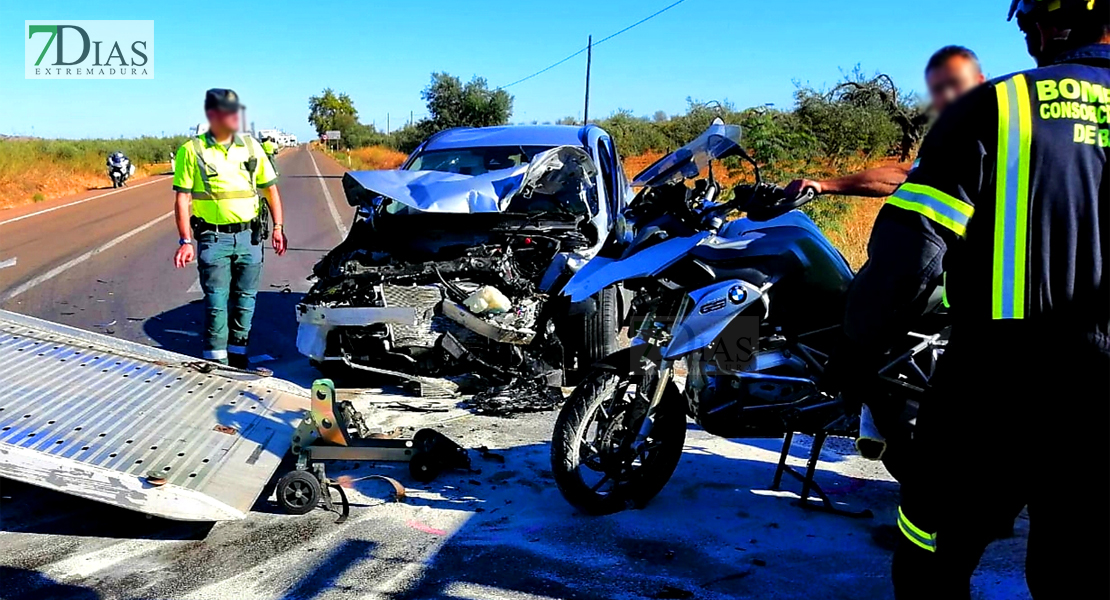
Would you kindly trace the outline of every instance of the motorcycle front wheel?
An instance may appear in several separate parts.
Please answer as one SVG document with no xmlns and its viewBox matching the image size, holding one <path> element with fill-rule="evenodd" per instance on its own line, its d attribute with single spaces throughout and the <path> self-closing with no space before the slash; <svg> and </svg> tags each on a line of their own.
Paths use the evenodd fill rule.
<svg viewBox="0 0 1110 600">
<path fill-rule="evenodd" d="M 560 492 L 568 502 L 586 514 L 601 515 L 644 506 L 664 488 L 680 461 L 686 436 L 685 404 L 677 388 L 670 384 L 656 413 L 650 436 L 639 453 L 632 448 L 644 418 L 635 414 L 636 407 L 645 405 L 643 398 L 650 398 L 659 382 L 654 366 L 635 359 L 629 349 L 617 353 L 586 375 L 561 410 L 556 422 L 551 449 L 552 471 Z"/>
</svg>

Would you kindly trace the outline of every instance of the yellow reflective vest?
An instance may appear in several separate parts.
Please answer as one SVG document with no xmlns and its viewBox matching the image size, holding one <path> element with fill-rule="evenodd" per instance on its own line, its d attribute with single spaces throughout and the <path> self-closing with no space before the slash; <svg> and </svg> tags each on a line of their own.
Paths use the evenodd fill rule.
<svg viewBox="0 0 1110 600">
<path fill-rule="evenodd" d="M 252 221 L 259 213 L 258 189 L 276 184 L 276 175 L 270 162 L 256 140 L 236 134 L 227 148 L 218 143 L 209 132 L 191 139 L 177 151 L 173 189 L 177 192 L 191 193 L 193 215 L 209 223 L 220 225 Z"/>
</svg>

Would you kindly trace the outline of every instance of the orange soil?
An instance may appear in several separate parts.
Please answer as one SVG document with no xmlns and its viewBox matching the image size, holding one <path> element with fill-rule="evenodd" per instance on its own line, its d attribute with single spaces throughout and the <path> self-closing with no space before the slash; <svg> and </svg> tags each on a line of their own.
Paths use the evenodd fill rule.
<svg viewBox="0 0 1110 600">
<path fill-rule="evenodd" d="M 829 238 L 842 252 L 853 268 L 860 268 L 867 259 L 866 248 L 875 219 L 885 200 L 868 198 L 854 198 L 849 200 L 847 213 L 838 220 L 837 228 L 826 232 Z M 839 173 L 851 173 L 896 162 L 891 159 L 869 160 L 859 158 L 840 162 L 824 161 L 816 163 L 779 164 L 781 171 L 805 173 L 812 179 L 835 177 Z M 630 179 L 664 156 L 663 152 L 648 152 L 641 155 L 624 158 L 625 171 Z M 751 178 L 750 172 L 746 169 L 727 173 L 722 169 L 715 172 L 717 178 L 725 187 L 735 185 Z"/>
</svg>

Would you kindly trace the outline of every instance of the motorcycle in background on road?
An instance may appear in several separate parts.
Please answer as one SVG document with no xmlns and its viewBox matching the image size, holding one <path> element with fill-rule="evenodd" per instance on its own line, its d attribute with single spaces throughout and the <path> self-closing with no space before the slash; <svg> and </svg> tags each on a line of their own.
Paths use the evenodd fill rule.
<svg viewBox="0 0 1110 600">
<path fill-rule="evenodd" d="M 813 189 L 791 199 L 777 186 L 762 183 L 758 167 L 739 146 L 740 128 L 717 121 L 698 139 L 644 171 L 634 185 L 643 188 L 624 215 L 626 225 L 615 229 L 601 252 L 572 278 L 563 292 L 578 302 L 617 282 L 636 291 L 629 331 L 638 331 L 631 346 L 594 365 L 564 405 L 557 419 L 551 447 L 552 467 L 558 487 L 566 500 L 587 514 L 604 514 L 646 504 L 665 487 L 681 459 L 689 416 L 708 433 L 727 438 L 785 438 L 771 488 L 778 489 L 784 472 L 802 482 L 800 505 L 840 514 L 870 516 L 838 509 L 813 480 L 820 452 L 827 436 L 859 436 L 861 407 L 821 388 L 828 358 L 844 340 L 841 329 L 846 293 L 854 275 L 849 265 L 800 207 L 814 198 Z M 918 406 L 946 340 L 947 319 L 938 293 L 916 331 L 890 351 L 876 377 L 875 395 L 867 404 L 893 407 L 896 425 L 883 432 L 890 443 L 882 461 L 897 478 Z M 733 155 L 755 166 L 755 184 L 736 186 L 730 200 L 713 175 L 713 164 Z M 815 438 L 804 476 L 785 462 L 796 431 Z M 746 218 L 726 221 L 732 211 L 746 212 Z M 819 505 L 808 501 L 811 491 L 823 500 Z"/>
<path fill-rule="evenodd" d="M 112 187 L 117 188 L 124 187 L 128 179 L 133 176 L 135 170 L 134 166 L 128 158 L 120 152 L 116 152 L 108 157 L 107 162 L 108 175 L 112 182 Z"/>
</svg>

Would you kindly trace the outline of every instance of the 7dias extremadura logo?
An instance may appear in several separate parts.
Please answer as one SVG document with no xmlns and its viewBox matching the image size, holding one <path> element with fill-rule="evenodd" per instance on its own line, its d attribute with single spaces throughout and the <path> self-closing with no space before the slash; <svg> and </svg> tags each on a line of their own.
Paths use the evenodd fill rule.
<svg viewBox="0 0 1110 600">
<path fill-rule="evenodd" d="M 153 79 L 153 20 L 84 20 L 79 21 L 26 21 L 25 60 L 25 75 L 27 79 Z"/>
</svg>

